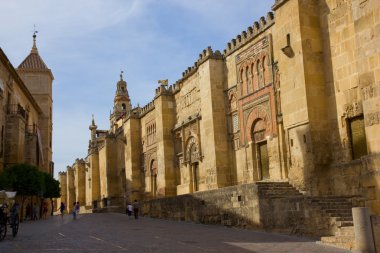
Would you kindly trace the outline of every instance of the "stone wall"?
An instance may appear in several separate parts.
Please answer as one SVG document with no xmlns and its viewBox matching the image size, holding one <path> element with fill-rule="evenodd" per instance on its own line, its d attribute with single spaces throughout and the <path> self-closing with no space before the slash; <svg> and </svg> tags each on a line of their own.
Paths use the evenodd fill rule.
<svg viewBox="0 0 380 253">
<path fill-rule="evenodd" d="M 141 213 L 150 217 L 209 224 L 219 224 L 230 226 L 248 228 L 255 228 L 287 233 L 291 233 L 315 236 L 319 236 L 333 233 L 328 220 L 319 209 L 314 207 L 310 199 L 301 195 L 285 197 L 272 197 L 268 195 L 263 195 L 258 190 L 258 186 L 254 183 L 235 186 L 183 195 L 152 200 L 143 202 L 141 206 Z"/>
<path fill-rule="evenodd" d="M 361 196 L 366 207 L 368 207 L 373 215 L 380 213 L 380 202 L 379 198 L 380 194 L 380 169 L 378 165 L 380 164 L 380 155 L 375 154 L 373 155 L 363 156 L 360 160 L 356 160 L 333 166 L 324 170 L 319 172 L 319 177 L 314 180 L 312 188 L 319 189 L 318 195 L 356 196 Z"/>
</svg>

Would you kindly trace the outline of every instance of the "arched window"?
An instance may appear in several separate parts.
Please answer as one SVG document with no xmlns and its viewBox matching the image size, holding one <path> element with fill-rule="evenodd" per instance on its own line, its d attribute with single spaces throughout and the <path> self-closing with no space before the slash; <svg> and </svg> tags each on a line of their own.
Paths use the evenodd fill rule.
<svg viewBox="0 0 380 253">
<path fill-rule="evenodd" d="M 262 80 L 261 76 L 262 78 L 261 68 L 261 64 L 260 60 L 257 60 L 256 65 L 256 70 L 258 82 L 258 88 L 260 89 L 262 87 L 262 83 L 261 78 Z"/>
<path fill-rule="evenodd" d="M 246 72 L 245 74 L 247 94 L 251 93 L 250 77 L 249 68 L 247 65 L 245 72 Z"/>
<path fill-rule="evenodd" d="M 252 82 L 252 91 L 255 91 L 257 89 L 256 85 L 257 85 L 255 80 L 254 69 L 254 63 L 252 63 L 251 66 L 250 70 L 251 69 L 252 78 L 251 76 Z"/>
<path fill-rule="evenodd" d="M 126 109 L 126 104 L 124 102 L 122 105 L 122 110 L 125 111 Z"/>
<path fill-rule="evenodd" d="M 246 94 L 245 93 L 243 81 L 243 72 L 244 72 L 242 68 L 240 72 L 240 76 L 241 90 L 241 94 L 242 96 Z"/>
</svg>

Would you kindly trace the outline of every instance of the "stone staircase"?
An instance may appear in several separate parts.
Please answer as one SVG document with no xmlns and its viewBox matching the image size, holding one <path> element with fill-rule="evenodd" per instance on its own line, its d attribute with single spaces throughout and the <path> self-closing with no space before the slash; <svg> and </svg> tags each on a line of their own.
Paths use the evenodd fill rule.
<svg viewBox="0 0 380 253">
<path fill-rule="evenodd" d="M 266 198 L 295 198 L 304 197 L 304 202 L 305 206 L 309 206 L 312 211 L 320 217 L 319 222 L 325 221 L 330 224 L 325 224 L 329 231 L 330 235 L 328 236 L 322 236 L 320 243 L 351 250 L 354 249 L 354 244 L 355 240 L 353 222 L 352 211 L 353 203 L 352 198 L 348 197 L 334 196 L 325 196 L 317 197 L 305 196 L 288 182 L 271 182 L 261 181 L 256 183 L 258 191 L 258 196 Z M 327 230 L 322 230 L 326 232 Z"/>
<path fill-rule="evenodd" d="M 353 250 L 355 247 L 355 242 L 354 227 L 352 226 L 348 226 L 344 227 L 341 227 L 336 231 L 334 236 L 327 236 L 321 237 L 321 239 L 320 243 L 349 250 Z"/>
<path fill-rule="evenodd" d="M 288 182 L 272 182 L 260 181 L 256 183 L 258 189 L 258 193 L 260 197 L 272 198 L 291 197 L 300 197 L 304 195 L 300 192 Z"/>
<path fill-rule="evenodd" d="M 330 217 L 330 223 L 332 227 L 334 235 L 330 236 L 325 236 L 321 237 L 321 243 L 330 245 L 350 250 L 354 249 L 355 237 L 354 232 L 352 212 L 352 199 L 348 197 L 343 197 L 327 196 L 325 197 L 316 197 L 312 199 L 312 203 Z"/>
</svg>

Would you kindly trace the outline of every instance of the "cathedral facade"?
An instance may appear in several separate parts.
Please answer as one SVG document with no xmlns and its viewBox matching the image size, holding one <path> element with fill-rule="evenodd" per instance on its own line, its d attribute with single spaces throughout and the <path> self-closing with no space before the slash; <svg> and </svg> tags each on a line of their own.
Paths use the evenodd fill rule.
<svg viewBox="0 0 380 253">
<path fill-rule="evenodd" d="M 373 213 L 380 214 L 380 59 L 380 2 L 373 0 L 330 0 L 316 1 L 294 0 L 276 0 L 270 12 L 231 40 L 224 51 L 214 50 L 209 47 L 202 51 L 194 64 L 182 73 L 182 78 L 169 86 L 166 80 L 162 80 L 154 92 L 155 98 L 143 107 L 132 107 L 126 81 L 122 75 L 117 83 L 113 110 L 110 116 L 110 129 L 100 131 L 93 120 L 89 128 L 91 135 L 87 158 L 77 160 L 60 175 L 63 202 L 70 203 L 78 200 L 89 208 L 113 205 L 122 206 L 126 201 L 155 199 L 207 191 L 256 182 L 288 182 L 305 196 L 360 196 Z"/>
</svg>

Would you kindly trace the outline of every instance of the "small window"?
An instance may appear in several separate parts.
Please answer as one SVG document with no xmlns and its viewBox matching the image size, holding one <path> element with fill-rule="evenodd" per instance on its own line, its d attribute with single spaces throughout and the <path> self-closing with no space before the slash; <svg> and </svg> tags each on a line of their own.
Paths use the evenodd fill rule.
<svg viewBox="0 0 380 253">
<path fill-rule="evenodd" d="M 126 109 L 126 104 L 124 102 L 122 105 L 122 110 L 125 111 Z"/>
</svg>

